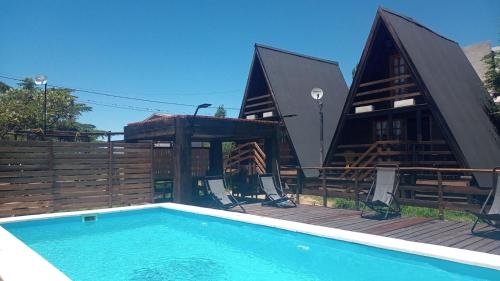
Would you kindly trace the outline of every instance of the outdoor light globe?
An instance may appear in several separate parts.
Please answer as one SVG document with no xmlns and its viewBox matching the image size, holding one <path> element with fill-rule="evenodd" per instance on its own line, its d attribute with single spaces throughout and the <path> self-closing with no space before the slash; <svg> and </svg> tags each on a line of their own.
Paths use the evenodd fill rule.
<svg viewBox="0 0 500 281">
<path fill-rule="evenodd" d="M 322 99 L 323 95 L 323 90 L 320 88 L 313 88 L 311 91 L 311 97 L 316 100 L 318 100 Z"/>
<path fill-rule="evenodd" d="M 44 75 L 37 75 L 35 78 L 35 84 L 38 85 L 45 85 L 47 82 L 47 77 Z"/>
</svg>

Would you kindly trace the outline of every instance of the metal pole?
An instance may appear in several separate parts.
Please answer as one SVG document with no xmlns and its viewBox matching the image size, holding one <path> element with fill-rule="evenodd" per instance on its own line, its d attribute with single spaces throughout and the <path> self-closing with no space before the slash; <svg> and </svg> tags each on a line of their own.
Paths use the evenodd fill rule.
<svg viewBox="0 0 500 281">
<path fill-rule="evenodd" d="M 323 164 L 324 156 L 324 135 L 323 130 L 324 132 L 323 125 L 324 127 L 323 120 L 323 104 L 320 100 L 319 104 L 320 122 L 320 157 L 321 155 L 320 163 Z"/>
<path fill-rule="evenodd" d="M 44 87 L 44 104 L 43 127 L 43 132 L 44 136 L 46 134 L 47 126 L 47 85 L 45 82 Z"/>
<path fill-rule="evenodd" d="M 324 137 L 323 130 L 324 132 L 323 126 L 324 128 L 323 115 L 323 105 L 322 101 L 319 101 L 319 105 L 320 123 L 320 161 L 321 167 L 323 166 L 324 154 Z M 322 178 L 323 198 L 323 206 L 326 207 L 327 205 L 327 199 L 328 193 L 327 195 L 326 178 L 326 171 L 323 169 L 321 174 Z"/>
</svg>

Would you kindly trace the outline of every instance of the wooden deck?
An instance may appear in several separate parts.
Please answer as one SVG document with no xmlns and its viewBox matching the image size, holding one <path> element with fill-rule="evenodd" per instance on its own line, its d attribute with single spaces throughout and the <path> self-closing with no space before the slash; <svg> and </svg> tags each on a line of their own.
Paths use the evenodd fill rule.
<svg viewBox="0 0 500 281">
<path fill-rule="evenodd" d="M 500 255 L 500 231 L 496 231 L 492 228 L 485 225 L 481 225 L 476 228 L 480 234 L 470 234 L 471 223 L 444 221 L 420 217 L 399 217 L 382 220 L 375 217 L 361 218 L 359 211 L 351 210 L 327 208 L 318 206 L 304 205 L 300 205 L 296 208 L 282 209 L 273 207 L 261 206 L 261 204 L 250 204 L 245 206 L 247 213 L 256 215 L 304 223 L 384 236 L 402 239 L 410 241 L 427 243 L 482 252 Z"/>
</svg>

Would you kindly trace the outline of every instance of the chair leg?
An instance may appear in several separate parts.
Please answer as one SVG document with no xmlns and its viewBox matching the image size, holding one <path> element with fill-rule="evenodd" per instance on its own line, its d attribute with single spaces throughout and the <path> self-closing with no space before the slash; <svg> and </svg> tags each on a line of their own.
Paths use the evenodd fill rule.
<svg viewBox="0 0 500 281">
<path fill-rule="evenodd" d="M 473 225 L 471 229 L 471 233 L 475 234 L 473 233 L 475 233 L 474 230 L 477 225 L 479 221 L 479 218 L 477 218 Z"/>
<path fill-rule="evenodd" d="M 246 211 L 244 207 L 240 204 L 237 205 L 242 209 L 245 214 L 246 212 Z"/>
<path fill-rule="evenodd" d="M 385 213 L 384 220 L 387 219 L 389 212 L 391 208 L 392 207 L 388 206 L 386 212 Z"/>
</svg>

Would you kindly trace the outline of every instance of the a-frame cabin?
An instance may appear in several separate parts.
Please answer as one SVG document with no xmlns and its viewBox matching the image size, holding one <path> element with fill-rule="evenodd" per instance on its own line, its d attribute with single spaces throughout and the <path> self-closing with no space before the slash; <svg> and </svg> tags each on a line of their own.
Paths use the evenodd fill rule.
<svg viewBox="0 0 500 281">
<path fill-rule="evenodd" d="M 490 168 L 500 165 L 500 143 L 498 134 L 489 119 L 485 110 L 486 94 L 476 73 L 457 43 L 438 34 L 409 18 L 379 7 L 364 49 L 347 99 L 339 127 L 335 135 L 326 160 L 326 165 L 335 166 L 372 166 L 380 162 L 397 162 L 403 166 L 420 167 L 424 166 L 443 167 Z M 477 183 L 482 186 L 491 185 L 491 177 L 487 175 L 475 175 Z"/>
<path fill-rule="evenodd" d="M 326 152 L 336 129 L 344 103 L 348 93 L 348 89 L 337 62 L 312 57 L 261 45 L 256 44 L 252 63 L 240 112 L 239 118 L 279 121 L 282 125 L 280 132 L 280 166 L 320 167 L 324 159 L 320 159 L 320 125 L 319 110 L 317 102 L 311 98 L 310 92 L 314 88 L 318 87 L 324 90 L 323 104 L 324 120 L 324 140 Z M 305 171 L 305 176 L 316 176 L 314 171 Z"/>
</svg>

